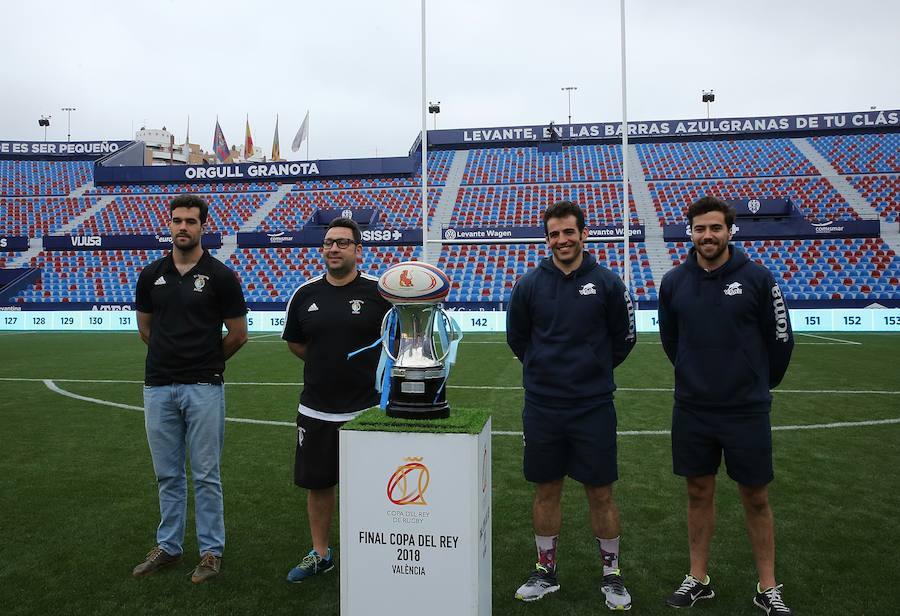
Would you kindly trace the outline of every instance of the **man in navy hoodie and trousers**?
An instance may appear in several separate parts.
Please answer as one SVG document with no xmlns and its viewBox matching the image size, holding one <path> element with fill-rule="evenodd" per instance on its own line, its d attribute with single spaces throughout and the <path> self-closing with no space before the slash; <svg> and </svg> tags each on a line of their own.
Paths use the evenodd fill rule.
<svg viewBox="0 0 900 616">
<path fill-rule="evenodd" d="M 607 607 L 612 610 L 628 610 L 632 600 L 622 581 L 619 566 L 619 514 L 612 492 L 612 483 L 617 480 L 616 424 L 613 371 L 627 356 L 636 342 L 632 299 L 623 282 L 583 248 L 588 235 L 582 210 L 572 202 L 561 201 L 546 209 L 543 218 L 546 240 L 553 254 L 520 279 L 513 289 L 507 313 L 507 342 L 523 365 L 524 401 L 523 419 L 525 479 L 536 484 L 533 506 L 533 521 L 538 561 L 534 571 L 514 595 L 517 599 L 532 602 L 558 589 L 556 547 L 561 524 L 561 497 L 566 474 L 585 486 L 592 528 L 599 547 L 603 570 L 601 589 Z"/>
<path fill-rule="evenodd" d="M 772 274 L 763 266 L 752 261 L 738 248 L 729 244 L 735 212 L 724 200 L 704 196 L 687 209 L 693 245 L 685 261 L 665 275 L 660 287 L 658 316 L 662 345 L 675 370 L 675 395 L 671 434 L 674 473 L 687 478 L 690 572 L 666 602 L 673 607 L 691 607 L 697 600 L 714 598 L 707 567 L 715 520 L 714 498 L 716 477 L 723 451 L 728 475 L 737 482 L 759 579 L 753 603 L 771 615 L 788 616 L 793 613 L 785 604 L 774 574 L 775 551 L 773 514 L 768 501 L 767 485 L 773 480 L 770 389 L 778 386 L 787 370 L 794 342 L 784 297 Z"/>
</svg>

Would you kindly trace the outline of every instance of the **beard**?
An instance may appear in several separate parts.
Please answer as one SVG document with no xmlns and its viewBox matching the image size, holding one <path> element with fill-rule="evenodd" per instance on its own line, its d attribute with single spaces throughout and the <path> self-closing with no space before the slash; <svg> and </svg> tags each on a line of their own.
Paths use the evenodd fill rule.
<svg viewBox="0 0 900 616">
<path fill-rule="evenodd" d="M 716 240 L 717 241 L 706 241 L 701 244 L 697 244 L 696 248 L 700 255 L 706 260 L 712 262 L 717 260 L 727 249 L 728 245 L 727 241 L 720 242 Z M 708 252 L 709 248 L 713 248 L 712 253 Z"/>
<path fill-rule="evenodd" d="M 343 278 L 349 275 L 353 271 L 354 262 L 343 259 L 339 265 L 333 266 L 326 262 L 326 267 L 329 274 L 335 278 Z"/>
<path fill-rule="evenodd" d="M 199 243 L 199 237 L 195 238 L 185 235 L 181 235 L 173 237 L 173 247 L 186 252 L 193 250 Z M 187 240 L 187 242 L 183 244 L 183 240 Z"/>
</svg>

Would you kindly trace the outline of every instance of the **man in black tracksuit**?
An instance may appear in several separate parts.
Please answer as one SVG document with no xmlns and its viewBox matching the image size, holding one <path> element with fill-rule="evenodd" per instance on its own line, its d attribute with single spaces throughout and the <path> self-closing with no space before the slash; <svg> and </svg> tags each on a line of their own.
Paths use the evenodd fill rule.
<svg viewBox="0 0 900 616">
<path fill-rule="evenodd" d="M 788 366 L 794 342 L 784 297 L 772 274 L 764 267 L 749 260 L 741 250 L 729 244 L 735 211 L 719 198 L 703 197 L 687 209 L 693 245 L 684 262 L 663 276 L 659 298 L 659 325 L 663 348 L 675 368 L 675 399 L 672 423 L 673 467 L 675 474 L 686 477 L 689 500 L 688 523 L 691 570 L 679 587 L 666 601 L 674 607 L 689 607 L 698 600 L 715 597 L 706 570 L 715 520 L 714 497 L 716 475 L 723 452 L 729 476 L 738 484 L 759 579 L 754 603 L 771 615 L 790 615 L 774 576 L 774 524 L 766 488 L 773 478 L 770 415 L 772 397 L 769 391 L 780 383 Z"/>
<path fill-rule="evenodd" d="M 531 602 L 559 589 L 556 573 L 556 544 L 561 525 L 560 499 L 566 474 L 585 485 L 593 528 L 603 564 L 602 591 L 607 608 L 618 610 L 630 609 L 632 599 L 624 586 L 619 569 L 619 513 L 612 494 L 612 484 L 617 478 L 613 369 L 625 359 L 635 344 L 633 301 L 622 281 L 583 250 L 588 234 L 580 207 L 564 200 L 548 208 L 544 215 L 545 234 L 552 254 L 515 284 L 507 311 L 507 341 L 522 365 L 525 394 L 523 417 L 525 479 L 536 484 L 532 516 L 539 562 L 525 583 L 516 591 L 515 598 Z"/>
</svg>

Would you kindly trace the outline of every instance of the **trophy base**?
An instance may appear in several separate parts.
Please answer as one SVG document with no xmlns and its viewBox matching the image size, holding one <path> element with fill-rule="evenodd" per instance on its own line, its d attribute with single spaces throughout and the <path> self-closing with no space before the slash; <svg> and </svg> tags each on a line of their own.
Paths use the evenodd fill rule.
<svg viewBox="0 0 900 616">
<path fill-rule="evenodd" d="M 393 402 L 389 402 L 386 411 L 387 416 L 395 418 L 408 419 L 441 419 L 450 417 L 450 407 L 446 402 L 442 405 L 428 405 L 424 404 L 418 405 L 405 404 Z"/>
<path fill-rule="evenodd" d="M 446 390 L 441 388 L 444 378 L 437 378 L 429 371 L 409 370 L 399 371 L 392 375 L 392 387 L 386 413 L 389 417 L 408 419 L 438 419 L 450 417 L 450 408 L 446 400 Z"/>
</svg>

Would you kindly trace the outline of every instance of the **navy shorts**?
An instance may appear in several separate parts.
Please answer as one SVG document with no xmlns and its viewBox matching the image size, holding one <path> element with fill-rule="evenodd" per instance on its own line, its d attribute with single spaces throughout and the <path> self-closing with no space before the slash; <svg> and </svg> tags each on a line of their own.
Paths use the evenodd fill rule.
<svg viewBox="0 0 900 616">
<path fill-rule="evenodd" d="M 334 486 L 338 484 L 339 448 L 339 431 L 344 422 L 334 422 L 317 419 L 298 413 L 296 418 L 297 428 L 297 444 L 295 454 L 294 481 L 297 486 L 309 489 L 322 489 Z"/>
<path fill-rule="evenodd" d="M 747 486 L 764 486 L 774 479 L 770 417 L 767 404 L 765 410 L 751 409 L 741 412 L 726 411 L 722 412 L 689 409 L 677 404 L 673 408 L 671 437 L 672 443 L 673 471 L 677 475 L 688 477 L 716 475 L 724 452 L 725 462 L 728 476 L 738 483 Z"/>
<path fill-rule="evenodd" d="M 617 480 L 616 413 L 612 402 L 558 406 L 537 402 L 526 397 L 523 412 L 524 454 L 524 473 L 526 480 L 536 483 L 548 483 L 568 476 L 586 485 L 595 486 L 609 485 Z"/>
</svg>

